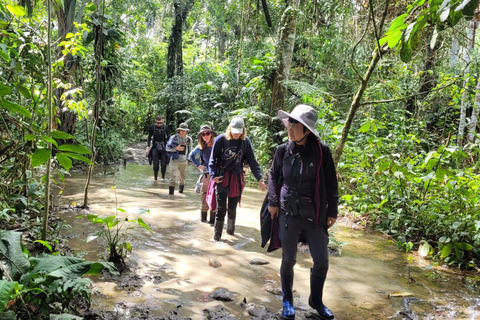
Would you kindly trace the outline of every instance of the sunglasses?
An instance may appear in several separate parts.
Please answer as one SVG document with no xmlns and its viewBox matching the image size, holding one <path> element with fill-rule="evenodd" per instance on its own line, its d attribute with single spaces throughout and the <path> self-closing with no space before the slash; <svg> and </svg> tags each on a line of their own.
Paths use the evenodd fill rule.
<svg viewBox="0 0 480 320">
<path fill-rule="evenodd" d="M 211 134 L 211 132 L 209 131 L 207 132 L 205 132 L 200 135 L 202 136 L 210 136 Z"/>
</svg>

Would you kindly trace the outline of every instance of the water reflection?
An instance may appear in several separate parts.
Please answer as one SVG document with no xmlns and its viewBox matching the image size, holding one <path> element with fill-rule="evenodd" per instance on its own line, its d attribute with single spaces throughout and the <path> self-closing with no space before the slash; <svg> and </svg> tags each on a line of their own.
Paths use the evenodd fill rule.
<svg viewBox="0 0 480 320">
<path fill-rule="evenodd" d="M 189 166 L 185 194 L 168 195 L 168 183 L 153 182 L 151 167 L 129 164 L 114 174 L 94 175 L 90 190 L 89 200 L 91 213 L 104 216 L 115 214 L 115 208 L 122 208 L 130 212 L 136 212 L 141 208 L 151 210 L 141 218 L 151 227 L 153 234 L 141 229 L 135 229 L 131 232 L 133 252 L 127 258 L 133 272 L 123 277 L 131 280 L 124 283 L 99 276 L 94 278 L 97 293 L 93 298 L 95 309 L 117 311 L 122 319 L 131 317 L 136 308 L 146 308 L 151 316 L 165 315 L 170 310 L 174 310 L 181 316 L 200 320 L 204 318 L 203 310 L 221 304 L 238 319 L 251 319 L 239 303 L 244 299 L 264 306 L 272 312 L 279 312 L 281 304 L 281 296 L 270 293 L 280 293 L 279 270 L 282 251 L 268 253 L 260 247 L 259 220 L 258 212 L 265 194 L 254 188 L 246 188 L 238 211 L 236 233 L 233 237 L 224 232 L 222 243 L 213 242 L 213 227 L 200 222 L 199 195 L 192 192 L 197 176 L 196 168 Z M 337 239 L 346 243 L 340 256 L 331 257 L 329 274 L 326 282 L 324 302 L 336 313 L 336 319 L 455 319 L 480 319 L 480 305 L 478 296 L 464 285 L 462 275 L 429 269 L 429 263 L 418 259 L 408 262 L 408 256 L 400 252 L 380 236 L 363 233 L 340 224 L 334 233 Z M 99 229 L 84 219 L 76 219 L 76 213 L 66 211 L 61 214 L 73 228 L 67 231 L 71 239 L 69 244 L 76 252 L 87 251 L 86 258 L 94 260 L 106 256 L 106 249 L 100 241 L 85 243 L 86 237 Z M 308 311 L 310 255 L 306 253 L 299 253 L 295 273 L 295 303 L 299 311 L 297 318 L 304 319 L 303 311 Z M 59 200 L 61 206 L 82 202 L 85 176 L 75 173 L 66 183 L 66 188 Z M 211 300 L 207 295 L 218 288 L 226 288 L 235 295 L 235 302 L 222 302 Z M 422 301 L 406 300 L 401 297 L 388 297 L 393 292 L 408 292 Z M 250 261 L 256 258 L 268 261 L 267 265 L 250 265 Z M 208 264 L 211 259 L 220 262 L 222 267 L 214 268 Z M 429 271 L 439 275 L 428 277 Z"/>
</svg>

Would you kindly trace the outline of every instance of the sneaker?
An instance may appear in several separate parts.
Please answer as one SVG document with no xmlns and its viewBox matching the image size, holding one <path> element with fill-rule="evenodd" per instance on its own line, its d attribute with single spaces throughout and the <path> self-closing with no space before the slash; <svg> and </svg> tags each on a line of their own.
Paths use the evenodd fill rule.
<svg viewBox="0 0 480 320">
<path fill-rule="evenodd" d="M 160 180 L 161 182 L 165 182 L 165 178 L 161 178 Z"/>
<path fill-rule="evenodd" d="M 283 303 L 283 308 L 282 315 L 283 319 L 291 320 L 295 319 L 295 311 L 292 304 L 288 301 L 284 302 Z"/>
</svg>

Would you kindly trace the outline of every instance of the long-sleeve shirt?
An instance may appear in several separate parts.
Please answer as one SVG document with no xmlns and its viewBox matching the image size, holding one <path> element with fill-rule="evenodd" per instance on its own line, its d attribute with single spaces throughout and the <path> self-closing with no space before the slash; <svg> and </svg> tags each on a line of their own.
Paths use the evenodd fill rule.
<svg viewBox="0 0 480 320">
<path fill-rule="evenodd" d="M 215 140 L 213 145 L 208 167 L 209 167 L 209 172 L 212 178 L 215 177 L 220 166 L 223 166 L 230 161 L 236 156 L 235 162 L 233 166 L 230 170 L 230 173 L 238 174 L 243 171 L 243 162 L 246 160 L 253 174 L 258 181 L 262 179 L 261 169 L 255 157 L 251 142 L 247 136 L 244 141 L 240 139 L 234 140 L 236 139 L 227 140 L 224 134 L 220 134 Z"/>
<path fill-rule="evenodd" d="M 189 158 L 196 167 L 199 167 L 200 165 L 204 165 L 206 169 L 204 169 L 204 173 L 208 173 L 208 165 L 210 158 L 212 147 L 206 146 L 202 149 L 198 146 L 190 153 Z M 200 155 L 199 159 L 200 161 L 197 160 L 197 156 L 198 156 Z"/>
<path fill-rule="evenodd" d="M 281 212 L 286 212 L 284 200 L 287 195 L 295 193 L 301 196 L 312 197 L 315 201 L 316 212 L 315 225 L 324 227 L 327 230 L 327 217 L 336 218 L 338 213 L 338 185 L 335 168 L 330 150 L 327 146 L 316 141 L 308 141 L 305 147 L 295 147 L 294 143 L 290 142 L 280 145 L 276 151 L 270 172 L 270 177 L 268 187 L 268 201 L 270 206 L 275 207 L 280 207 Z"/>
<path fill-rule="evenodd" d="M 172 161 L 178 161 L 182 163 L 186 161 L 187 161 L 187 157 L 191 151 L 192 140 L 190 136 L 186 135 L 187 136 L 181 138 L 179 134 L 176 134 L 171 137 L 166 146 L 166 151 L 169 152 L 178 152 L 178 158 L 176 158 L 172 157 Z M 180 152 L 175 148 L 180 145 L 185 145 L 185 150 L 182 152 Z"/>
<path fill-rule="evenodd" d="M 149 131 L 147 139 L 147 146 L 149 147 L 152 142 L 152 146 L 155 146 L 155 142 L 161 142 L 165 143 L 169 140 L 170 136 L 170 134 L 169 127 L 165 124 L 160 125 L 162 126 L 157 126 L 154 124 L 152 124 L 149 129 Z"/>
</svg>

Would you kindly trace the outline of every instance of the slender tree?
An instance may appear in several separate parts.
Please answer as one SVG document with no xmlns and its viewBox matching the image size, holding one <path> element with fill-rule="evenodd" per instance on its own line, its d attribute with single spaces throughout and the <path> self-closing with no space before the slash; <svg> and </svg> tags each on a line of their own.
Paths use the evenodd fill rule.
<svg viewBox="0 0 480 320">
<path fill-rule="evenodd" d="M 284 109 L 285 99 L 285 87 L 280 83 L 283 81 L 289 79 L 289 76 L 291 67 L 296 34 L 297 15 L 299 8 L 300 0 L 292 0 L 290 4 L 284 12 L 282 16 L 276 55 L 276 60 L 277 64 L 274 76 L 270 114 L 274 114 L 278 110 Z"/>
</svg>

